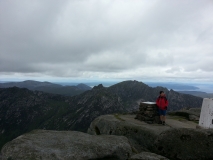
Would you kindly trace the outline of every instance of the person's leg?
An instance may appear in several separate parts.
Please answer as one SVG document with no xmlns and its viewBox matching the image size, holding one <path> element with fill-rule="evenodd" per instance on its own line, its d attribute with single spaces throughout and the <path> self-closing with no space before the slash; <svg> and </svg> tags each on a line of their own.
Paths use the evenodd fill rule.
<svg viewBox="0 0 213 160">
<path fill-rule="evenodd" d="M 166 116 L 165 118 L 166 114 L 166 110 L 163 111 L 163 115 L 162 120 L 163 118 L 162 124 L 165 125 Z"/>
<path fill-rule="evenodd" d="M 162 124 L 165 125 L 165 116 L 163 114 L 162 119 Z"/>
<path fill-rule="evenodd" d="M 165 116 L 161 115 L 160 114 L 160 119 L 162 122 L 164 118 L 163 117 Z"/>
<path fill-rule="evenodd" d="M 163 120 L 163 116 L 161 114 L 160 116 L 160 120 L 158 124 L 162 124 L 163 121 L 161 120 Z"/>
<path fill-rule="evenodd" d="M 162 124 L 163 118 L 162 110 L 160 109 L 158 109 L 159 114 L 160 116 L 160 120 L 159 124 Z"/>
</svg>

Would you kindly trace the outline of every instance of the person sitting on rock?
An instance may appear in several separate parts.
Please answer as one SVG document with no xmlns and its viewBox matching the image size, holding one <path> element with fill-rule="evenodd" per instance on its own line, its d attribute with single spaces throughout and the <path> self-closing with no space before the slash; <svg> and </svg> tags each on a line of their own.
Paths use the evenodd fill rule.
<svg viewBox="0 0 213 160">
<path fill-rule="evenodd" d="M 165 119 L 167 107 L 168 105 L 168 101 L 164 92 L 162 91 L 160 91 L 160 94 L 156 101 L 156 103 L 158 107 L 160 118 L 161 122 L 160 120 L 160 124 L 161 124 L 165 125 L 165 121 L 166 117 Z"/>
</svg>

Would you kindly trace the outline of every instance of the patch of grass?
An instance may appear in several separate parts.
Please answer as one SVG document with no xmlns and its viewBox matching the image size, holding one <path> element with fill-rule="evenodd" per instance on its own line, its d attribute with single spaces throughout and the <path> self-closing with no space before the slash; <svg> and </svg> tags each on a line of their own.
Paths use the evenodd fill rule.
<svg viewBox="0 0 213 160">
<path fill-rule="evenodd" d="M 140 153 L 136 150 L 138 149 L 135 149 L 132 145 L 131 148 L 133 153 L 137 154 Z"/>
<path fill-rule="evenodd" d="M 187 119 L 189 119 L 189 113 L 184 112 L 180 112 L 176 111 L 177 112 L 172 112 L 168 113 L 168 115 L 173 116 L 179 116 L 183 117 Z"/>
<path fill-rule="evenodd" d="M 199 121 L 191 121 L 197 124 L 199 124 Z"/>
<path fill-rule="evenodd" d="M 121 121 L 126 121 L 124 119 L 120 118 L 118 114 L 114 114 L 114 117 L 117 119 Z"/>
<path fill-rule="evenodd" d="M 169 117 L 175 120 L 182 121 L 187 121 L 188 119 L 184 117 L 178 116 L 171 116 Z"/>
</svg>

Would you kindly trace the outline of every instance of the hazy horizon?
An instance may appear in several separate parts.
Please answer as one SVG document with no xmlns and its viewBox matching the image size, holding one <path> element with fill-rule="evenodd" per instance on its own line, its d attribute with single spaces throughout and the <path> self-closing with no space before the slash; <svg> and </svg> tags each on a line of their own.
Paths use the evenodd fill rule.
<svg viewBox="0 0 213 160">
<path fill-rule="evenodd" d="M 170 82 L 144 81 L 137 80 L 138 82 L 142 82 L 146 84 L 151 87 L 155 87 L 160 86 L 164 87 L 168 89 L 172 89 L 176 91 L 199 91 L 209 93 L 213 93 L 212 87 L 213 89 L 213 83 L 194 83 L 174 82 Z M 85 84 L 91 87 L 98 86 L 96 85 L 103 84 L 104 87 L 109 87 L 113 85 L 128 80 L 114 81 L 103 81 L 105 80 L 99 81 L 101 80 L 93 81 L 88 81 L 84 80 L 78 81 L 44 81 L 34 80 L 30 79 L 33 81 L 44 82 L 49 82 L 62 85 L 64 86 L 66 85 L 70 86 L 77 85 L 81 83 Z M 0 81 L 0 83 L 15 82 L 20 82 L 27 81 L 27 78 L 26 80 L 8 81 Z"/>
</svg>

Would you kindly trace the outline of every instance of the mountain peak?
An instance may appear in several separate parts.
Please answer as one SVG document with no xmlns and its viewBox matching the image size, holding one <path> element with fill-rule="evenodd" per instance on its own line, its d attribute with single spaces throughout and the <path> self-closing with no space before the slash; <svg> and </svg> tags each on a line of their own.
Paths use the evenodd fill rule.
<svg viewBox="0 0 213 160">
<path fill-rule="evenodd" d="M 101 84 L 97 85 L 99 86 L 94 86 L 93 89 L 101 89 L 105 87 Z"/>
</svg>

